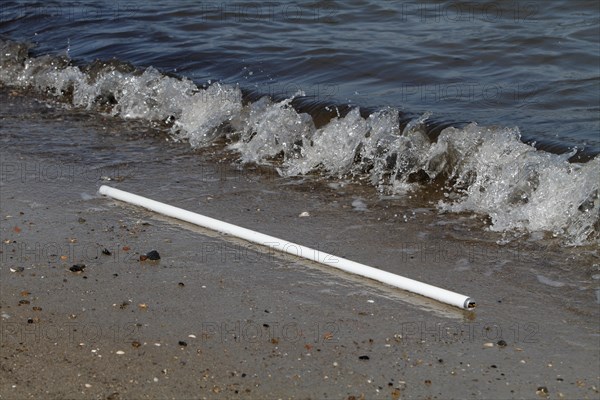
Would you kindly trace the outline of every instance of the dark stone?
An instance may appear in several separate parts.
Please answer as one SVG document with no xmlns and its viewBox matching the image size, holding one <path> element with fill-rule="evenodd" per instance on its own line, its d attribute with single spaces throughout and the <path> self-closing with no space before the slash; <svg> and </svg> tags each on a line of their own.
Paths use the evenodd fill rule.
<svg viewBox="0 0 600 400">
<path fill-rule="evenodd" d="M 146 254 L 146 257 L 150 260 L 154 261 L 156 260 L 160 260 L 160 258 L 161 258 L 159 254 L 156 250 L 152 250 Z"/>
<path fill-rule="evenodd" d="M 70 269 L 71 272 L 82 272 L 85 270 L 86 266 L 85 264 L 74 264 Z"/>
<path fill-rule="evenodd" d="M 363 355 L 358 357 L 360 358 L 358 359 L 363 360 L 369 360 L 370 358 L 370 357 L 366 355 Z"/>
</svg>

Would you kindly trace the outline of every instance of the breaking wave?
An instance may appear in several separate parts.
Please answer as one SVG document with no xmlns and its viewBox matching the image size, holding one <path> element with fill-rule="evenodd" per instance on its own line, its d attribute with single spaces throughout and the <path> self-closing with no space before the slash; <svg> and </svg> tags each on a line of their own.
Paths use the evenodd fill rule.
<svg viewBox="0 0 600 400">
<path fill-rule="evenodd" d="M 518 128 L 483 126 L 473 123 L 459 127 L 446 127 L 433 139 L 426 129 L 429 112 L 403 125 L 399 109 L 388 107 L 366 115 L 358 108 L 327 108 L 335 116 L 323 124 L 317 124 L 313 115 L 300 111 L 293 106 L 294 98 L 276 99 L 265 97 L 250 101 L 239 86 L 214 82 L 200 87 L 189 79 L 165 75 L 152 67 L 142 70 L 116 60 L 95 62 L 78 66 L 65 57 L 31 55 L 27 44 L 1 40 L 0 80 L 4 85 L 38 92 L 82 108 L 108 113 L 116 117 L 141 119 L 162 122 L 175 140 L 186 140 L 194 148 L 206 146 L 224 138 L 229 149 L 236 151 L 242 162 L 271 165 L 283 176 L 313 175 L 369 181 L 381 193 L 398 194 L 416 190 L 424 185 L 437 185 L 445 197 L 437 203 L 440 212 L 475 212 L 489 216 L 491 230 L 502 232 L 545 232 L 562 239 L 568 246 L 600 243 L 600 155 L 592 157 L 584 163 L 570 162 L 577 149 L 558 154 L 543 151 L 523 142 Z"/>
</svg>

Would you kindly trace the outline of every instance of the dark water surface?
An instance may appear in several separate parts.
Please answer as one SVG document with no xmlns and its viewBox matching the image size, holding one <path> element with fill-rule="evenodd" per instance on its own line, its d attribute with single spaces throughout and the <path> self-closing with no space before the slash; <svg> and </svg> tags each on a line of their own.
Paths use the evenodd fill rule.
<svg viewBox="0 0 600 400">
<path fill-rule="evenodd" d="M 435 118 L 454 122 L 475 121 L 486 125 L 519 126 L 526 137 L 560 145 L 585 147 L 595 152 L 600 150 L 599 95 L 600 91 L 599 6 L 598 1 L 494 1 L 472 2 L 450 1 L 301 1 L 289 2 L 104 1 L 89 3 L 77 1 L 2 2 L 0 33 L 13 39 L 35 43 L 37 53 L 67 53 L 71 59 L 85 61 L 112 58 L 183 75 L 199 83 L 215 80 L 239 84 L 246 89 L 287 99 L 300 89 L 313 101 L 328 103 L 350 103 L 363 107 L 394 106 L 411 114 L 432 111 Z"/>
</svg>

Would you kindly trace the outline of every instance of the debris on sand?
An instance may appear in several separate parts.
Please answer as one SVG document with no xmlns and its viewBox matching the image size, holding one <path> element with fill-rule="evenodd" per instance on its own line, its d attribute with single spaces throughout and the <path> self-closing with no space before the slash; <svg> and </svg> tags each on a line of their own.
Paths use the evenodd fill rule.
<svg viewBox="0 0 600 400">
<path fill-rule="evenodd" d="M 74 264 L 73 266 L 69 268 L 71 272 L 80 273 L 84 271 L 86 267 L 86 265 L 84 264 Z"/>
<path fill-rule="evenodd" d="M 153 261 L 160 260 L 160 256 L 158 252 L 156 250 L 152 250 L 144 255 L 140 255 L 140 261 L 144 261 L 149 260 Z"/>
</svg>

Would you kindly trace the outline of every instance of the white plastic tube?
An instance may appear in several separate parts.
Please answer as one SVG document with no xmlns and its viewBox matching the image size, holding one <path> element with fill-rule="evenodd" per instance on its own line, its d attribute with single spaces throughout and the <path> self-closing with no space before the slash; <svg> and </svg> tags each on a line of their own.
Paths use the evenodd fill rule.
<svg viewBox="0 0 600 400">
<path fill-rule="evenodd" d="M 163 203 L 104 185 L 99 188 L 99 193 L 112 198 L 143 207 L 161 214 L 246 240 L 279 251 L 284 252 L 332 267 L 353 274 L 369 278 L 408 291 L 415 293 L 464 309 L 471 309 L 475 307 L 475 303 L 470 297 L 401 276 L 323 252 L 254 231 Z"/>
</svg>

